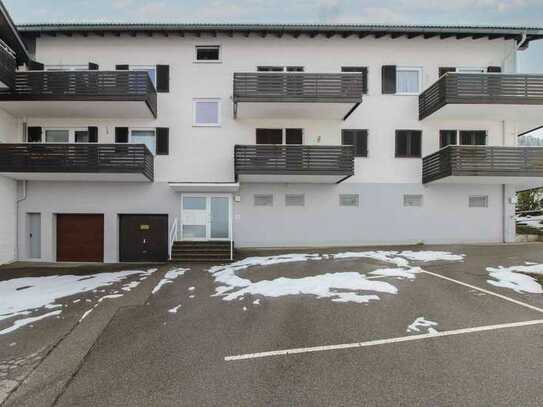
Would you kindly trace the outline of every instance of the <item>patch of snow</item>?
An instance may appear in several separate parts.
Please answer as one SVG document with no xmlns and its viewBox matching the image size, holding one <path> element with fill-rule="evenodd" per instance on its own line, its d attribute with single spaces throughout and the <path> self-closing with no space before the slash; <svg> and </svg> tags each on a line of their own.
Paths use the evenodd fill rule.
<svg viewBox="0 0 543 407">
<path fill-rule="evenodd" d="M 112 295 L 108 295 L 102 296 L 102 297 L 98 299 L 98 303 L 100 303 L 104 300 L 109 299 L 113 299 L 123 297 L 123 294 L 110 294 Z"/>
<path fill-rule="evenodd" d="M 8 345 L 11 347 L 12 347 L 16 346 L 16 342 L 13 342 Z"/>
<path fill-rule="evenodd" d="M 82 300 L 81 299 L 77 299 L 72 302 L 74 303 L 78 303 Z"/>
<path fill-rule="evenodd" d="M 46 307 L 44 308 L 49 309 L 61 308 L 64 306 L 61 304 L 48 304 L 44 306 Z"/>
<path fill-rule="evenodd" d="M 333 255 L 334 259 L 366 258 L 394 264 L 399 267 L 409 267 L 409 262 L 405 259 L 395 256 L 399 253 L 396 251 L 365 251 L 363 252 L 348 252 L 338 253 Z"/>
<path fill-rule="evenodd" d="M 494 286 L 504 288 L 509 288 L 519 293 L 528 293 L 539 294 L 543 293 L 543 287 L 538 283 L 536 279 L 528 275 L 517 272 L 522 270 L 529 269 L 537 266 L 511 266 L 513 267 L 505 268 L 501 267 L 497 268 L 487 267 L 490 277 L 495 280 L 487 280 L 488 283 Z"/>
<path fill-rule="evenodd" d="M 247 307 L 245 305 L 243 308 L 243 311 L 247 311 Z"/>
<path fill-rule="evenodd" d="M 176 269 L 170 270 L 165 274 L 163 279 L 161 279 L 153 289 L 151 294 L 156 294 L 164 285 L 172 283 L 177 277 L 182 276 L 184 273 L 190 269 L 178 268 L 180 269 Z"/>
<path fill-rule="evenodd" d="M 182 305 L 177 305 L 177 306 L 168 310 L 169 313 L 174 313 L 174 314 L 178 312 L 178 311 L 181 306 Z"/>
<path fill-rule="evenodd" d="M 192 286 L 188 288 L 189 291 L 193 291 L 196 289 L 194 288 L 196 287 Z"/>
<path fill-rule="evenodd" d="M 260 305 L 260 299 L 257 299 L 253 301 L 253 305 Z"/>
<path fill-rule="evenodd" d="M 459 255 L 448 252 L 442 251 L 402 251 L 399 255 L 413 261 L 429 262 L 436 261 L 462 261 L 466 255 L 461 254 Z"/>
<path fill-rule="evenodd" d="M 39 316 L 22 319 L 16 320 L 13 325 L 0 331 L 0 336 L 14 331 L 24 326 L 29 325 L 37 321 L 50 317 L 59 315 L 62 311 L 59 310 L 51 312 Z"/>
<path fill-rule="evenodd" d="M 78 322 L 81 322 L 93 311 L 94 307 L 86 311 L 85 312 L 81 317 Z"/>
<path fill-rule="evenodd" d="M 422 331 L 420 330 L 426 328 L 427 333 L 435 333 L 437 332 L 434 327 L 435 327 L 439 324 L 438 323 L 433 321 L 427 320 L 423 317 L 418 317 L 413 323 L 409 325 L 406 331 L 407 332 L 418 332 Z"/>
<path fill-rule="evenodd" d="M 189 298 L 191 299 L 195 298 L 195 295 L 190 295 Z"/>
<path fill-rule="evenodd" d="M 380 269 L 367 273 L 374 276 L 383 277 L 394 277 L 412 279 L 416 279 L 416 274 L 421 272 L 421 268 L 417 267 L 406 269 L 399 268 L 385 269 Z"/>
<path fill-rule="evenodd" d="M 137 287 L 141 284 L 140 281 L 133 281 L 126 284 L 122 287 L 120 288 L 124 291 L 128 292 Z"/>
<path fill-rule="evenodd" d="M 355 293 L 345 292 L 343 293 L 339 293 L 337 298 L 332 299 L 333 302 L 346 303 L 346 302 L 363 303 L 367 303 L 373 300 L 380 300 L 380 297 L 376 295 L 360 295 Z"/>
</svg>

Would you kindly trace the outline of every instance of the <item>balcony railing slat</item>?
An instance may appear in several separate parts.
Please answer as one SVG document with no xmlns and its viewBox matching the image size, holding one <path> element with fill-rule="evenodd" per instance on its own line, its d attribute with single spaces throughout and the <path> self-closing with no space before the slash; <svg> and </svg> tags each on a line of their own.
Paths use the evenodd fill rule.
<svg viewBox="0 0 543 407">
<path fill-rule="evenodd" d="M 524 177 L 543 177 L 543 147 L 515 147 L 493 146 L 448 146 L 428 156 L 423 159 L 423 184 L 450 176 L 491 176 Z"/>
<path fill-rule="evenodd" d="M 420 95 L 419 100 L 419 119 L 424 119 L 447 104 L 523 104 L 528 105 L 543 104 L 543 75 L 511 74 L 493 74 L 447 73 Z"/>
<path fill-rule="evenodd" d="M 233 96 L 234 102 L 330 102 L 357 103 L 362 101 L 363 85 L 363 75 L 355 73 L 324 74 L 304 73 L 260 73 L 234 73 L 234 85 Z"/>
<path fill-rule="evenodd" d="M 152 181 L 154 177 L 154 157 L 145 145 L 141 144 L 51 144 L 30 143 L 26 144 L 0 144 L 0 173 L 24 173 L 28 172 L 45 173 L 113 173 L 142 174 Z"/>
</svg>

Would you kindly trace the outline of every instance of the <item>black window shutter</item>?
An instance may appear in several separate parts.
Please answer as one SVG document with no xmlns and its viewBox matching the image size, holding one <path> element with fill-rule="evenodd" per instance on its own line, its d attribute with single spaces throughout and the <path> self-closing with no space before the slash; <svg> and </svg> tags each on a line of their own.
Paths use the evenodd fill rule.
<svg viewBox="0 0 543 407">
<path fill-rule="evenodd" d="M 44 69 L 44 64 L 34 61 L 33 62 L 32 60 L 28 62 L 28 67 L 30 70 L 37 71 L 43 71 Z"/>
<path fill-rule="evenodd" d="M 116 65 L 116 70 L 129 70 L 129 65 Z"/>
<path fill-rule="evenodd" d="M 285 144 L 303 144 L 303 129 L 292 128 L 292 129 L 289 128 L 285 130 Z"/>
<path fill-rule="evenodd" d="M 115 143 L 128 143 L 129 130 L 128 127 L 116 127 L 115 130 Z"/>
<path fill-rule="evenodd" d="M 382 94 L 396 94 L 396 65 L 386 65 L 382 67 Z"/>
<path fill-rule="evenodd" d="M 89 70 L 99 70 L 99 65 L 95 63 L 89 62 L 88 67 Z"/>
<path fill-rule="evenodd" d="M 422 132 L 417 130 L 415 130 L 410 132 L 411 137 L 410 144 L 410 152 L 409 156 L 412 157 L 421 157 L 421 150 Z"/>
<path fill-rule="evenodd" d="M 88 127 L 88 142 L 91 143 L 97 143 L 98 141 L 98 127 L 92 126 L 93 127 Z"/>
<path fill-rule="evenodd" d="M 406 158 L 410 157 L 417 158 L 421 156 L 422 131 L 418 130 L 396 130 L 396 141 L 395 156 L 402 158 L 402 157 Z"/>
<path fill-rule="evenodd" d="M 455 72 L 456 70 L 456 68 L 454 67 L 440 67 L 439 70 L 439 77 L 443 76 L 444 75 L 449 72 Z"/>
<path fill-rule="evenodd" d="M 41 142 L 42 140 L 42 128 L 40 127 L 28 127 L 27 130 L 27 142 L 32 143 Z"/>
<path fill-rule="evenodd" d="M 157 87 L 157 92 L 164 93 L 168 93 L 170 85 L 170 65 L 156 65 L 157 81 L 156 80 Z"/>
<path fill-rule="evenodd" d="M 367 157 L 367 142 L 368 130 L 356 129 L 342 129 L 342 145 L 352 145 L 354 150 L 355 157 Z"/>
<path fill-rule="evenodd" d="M 457 131 L 455 130 L 440 130 L 440 148 L 446 147 L 448 145 L 456 145 L 457 143 Z"/>
<path fill-rule="evenodd" d="M 490 66 L 487 68 L 487 72 L 492 73 L 498 73 L 502 72 L 502 70 L 500 66 Z"/>
<path fill-rule="evenodd" d="M 256 128 L 256 144 L 282 144 L 282 129 L 260 129 Z"/>
<path fill-rule="evenodd" d="M 156 128 L 156 154 L 159 155 L 168 155 L 169 153 L 169 128 Z"/>
<path fill-rule="evenodd" d="M 368 130 L 360 130 L 360 138 L 358 148 L 359 146 L 359 151 L 357 151 L 360 157 L 367 157 L 368 153 Z"/>
</svg>

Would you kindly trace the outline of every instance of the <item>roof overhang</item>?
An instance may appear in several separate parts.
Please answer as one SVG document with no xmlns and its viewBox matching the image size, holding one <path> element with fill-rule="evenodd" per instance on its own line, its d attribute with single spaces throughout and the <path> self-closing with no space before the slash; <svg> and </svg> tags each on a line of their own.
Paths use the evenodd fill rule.
<svg viewBox="0 0 543 407">
<path fill-rule="evenodd" d="M 239 102 L 235 104 L 235 117 L 239 119 L 310 119 L 317 120 L 321 119 L 326 120 L 345 120 L 360 103 L 327 103 L 305 102 Z"/>
<path fill-rule="evenodd" d="M 169 183 L 169 187 L 173 190 L 177 192 L 193 192 L 202 193 L 206 192 L 223 193 L 228 193 L 235 192 L 239 191 L 240 185 L 239 183 L 231 183 L 227 182 L 223 183 L 214 183 L 210 182 L 208 183 L 174 182 Z"/>
<path fill-rule="evenodd" d="M 242 183 L 271 183 L 304 184 L 337 184 L 350 177 L 351 175 L 340 174 L 342 175 L 333 174 L 311 175 L 305 174 L 297 174 L 293 173 L 289 174 L 238 174 L 238 180 Z"/>
<path fill-rule="evenodd" d="M 4 4 L 0 0 L 0 37 L 16 54 L 17 63 L 21 65 L 28 62 L 32 59 L 20 34 L 17 28 L 13 22 Z"/>
<path fill-rule="evenodd" d="M 0 176 L 23 181 L 50 181 L 83 182 L 151 182 L 143 173 L 73 173 L 68 172 L 64 173 L 57 172 L 53 173 L 39 172 L 0 172 Z"/>
</svg>

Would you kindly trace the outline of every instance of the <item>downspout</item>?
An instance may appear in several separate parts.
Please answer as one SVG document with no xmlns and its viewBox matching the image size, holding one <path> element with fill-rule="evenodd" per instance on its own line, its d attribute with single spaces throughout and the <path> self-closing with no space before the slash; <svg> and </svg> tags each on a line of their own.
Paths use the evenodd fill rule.
<svg viewBox="0 0 543 407">
<path fill-rule="evenodd" d="M 28 181 L 24 180 L 22 186 L 23 184 L 23 195 L 21 198 L 17 198 L 16 203 L 16 260 L 20 260 L 19 251 L 19 228 L 20 224 L 19 219 L 19 213 L 20 203 L 27 199 L 27 182 Z"/>
</svg>

